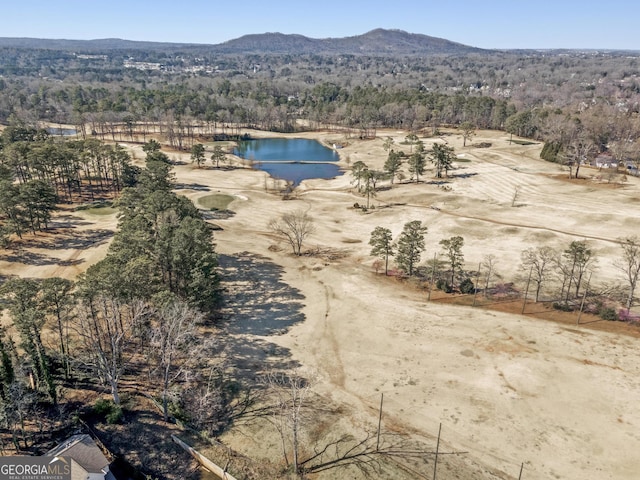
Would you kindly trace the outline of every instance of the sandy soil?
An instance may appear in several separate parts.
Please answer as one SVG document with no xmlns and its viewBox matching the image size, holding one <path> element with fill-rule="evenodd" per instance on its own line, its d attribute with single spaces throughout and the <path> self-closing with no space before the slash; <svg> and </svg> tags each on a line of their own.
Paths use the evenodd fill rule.
<svg viewBox="0 0 640 480">
<path fill-rule="evenodd" d="M 492 148 L 462 147 L 462 138 L 455 134 L 444 137 L 465 162 L 457 165 L 446 185 L 438 185 L 429 171 L 420 184 L 402 184 L 378 193 L 374 209 L 365 214 L 351 208 L 364 200 L 354 191 L 349 173 L 330 181 L 305 181 L 290 201 L 264 189 L 270 185 L 261 171 L 197 169 L 190 164 L 175 167 L 181 192 L 193 200 L 218 192 L 236 196 L 229 207 L 236 215 L 213 221 L 224 229 L 216 233 L 217 249 L 225 266 L 249 273 L 253 261 L 277 267 L 277 274 L 261 277 L 258 269 L 250 279 L 254 290 L 264 290 L 267 299 L 273 277 L 288 288 L 273 295 L 274 307 L 265 308 L 260 317 L 245 315 L 246 327 L 233 334 L 248 341 L 279 346 L 274 350 L 317 374 L 314 391 L 358 417 L 359 421 L 375 424 L 381 392 L 385 399 L 385 425 L 406 430 L 432 448 L 441 422 L 446 449 L 467 452 L 462 461 L 467 470 L 438 478 L 516 478 L 524 462 L 523 479 L 636 479 L 640 468 L 640 417 L 634 409 L 640 402 L 640 371 L 638 338 L 537 320 L 530 317 L 426 301 L 425 293 L 373 272 L 368 239 L 375 226 L 388 226 L 396 237 L 408 221 L 421 220 L 428 226 L 426 260 L 441 250 L 437 242 L 453 235 L 463 235 L 466 267 L 473 270 L 487 253 L 496 255 L 498 274 L 510 281 L 519 276 L 520 251 L 542 244 L 564 249 L 571 240 L 587 239 L 599 257 L 599 268 L 592 278 L 595 285 L 624 282 L 612 263 L 620 253 L 615 238 L 637 233 L 640 222 L 638 180 L 630 177 L 623 187 L 600 185 L 588 178 L 571 182 L 559 177 L 559 167 L 537 159 L 542 145 L 509 145 L 508 138 L 499 132 L 478 132 L 472 143 L 492 142 Z M 103 232 L 115 229 L 115 217 L 75 212 L 58 222 L 69 222 L 62 234 L 37 236 L 36 240 L 55 244 L 27 250 L 41 256 L 21 260 L 6 253 L 0 257 L 0 272 L 28 276 L 74 276 L 104 255 L 110 238 Z M 326 253 L 293 258 L 287 245 L 268 232 L 267 221 L 282 212 L 303 208 L 315 219 L 317 231 L 306 243 L 305 248 Z M 340 152 L 344 167 L 360 159 L 373 168 L 381 168 L 386 155 L 381 145 L 387 134 L 402 142 L 405 132 L 379 131 L 376 141 L 349 140 L 334 132 L 298 135 L 346 145 Z M 275 304 L 295 292 L 295 321 L 282 323 L 283 328 L 254 328 L 259 320 L 277 319 Z M 232 446 L 254 452 L 260 442 L 228 436 Z M 599 172 L 582 168 L 581 174 L 587 178 Z M 73 246 L 76 238 L 86 238 L 86 244 Z"/>
</svg>

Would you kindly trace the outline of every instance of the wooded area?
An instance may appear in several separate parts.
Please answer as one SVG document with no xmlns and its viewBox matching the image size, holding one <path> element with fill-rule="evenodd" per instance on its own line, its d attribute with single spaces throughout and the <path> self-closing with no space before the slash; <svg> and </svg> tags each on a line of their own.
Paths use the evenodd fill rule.
<svg viewBox="0 0 640 480">
<path fill-rule="evenodd" d="M 75 125 L 82 138 L 94 137 L 110 141 L 142 140 L 155 131 L 167 137 L 171 147 L 189 150 L 197 136 L 232 133 L 242 127 L 284 132 L 322 128 L 344 129 L 364 137 L 372 136 L 377 128 L 390 127 L 416 131 L 447 125 L 499 129 L 556 145 L 544 158 L 563 163 L 575 163 L 608 151 L 615 159 L 637 161 L 640 82 L 636 73 L 638 58 L 628 52 L 588 52 L 564 51 L 490 52 L 449 55 L 382 57 L 348 55 L 284 54 L 225 55 L 185 50 L 109 50 L 83 55 L 60 51 L 0 47 L 0 122 L 36 125 L 42 122 Z M 135 56 L 137 68 L 125 63 Z"/>
<path fill-rule="evenodd" d="M 107 423 L 127 422 L 128 404 L 121 387 L 127 376 L 141 379 L 137 388 L 159 405 L 163 420 L 184 422 L 206 437 L 219 433 L 243 415 L 271 419 L 282 439 L 284 474 L 299 476 L 344 464 L 376 463 L 381 456 L 399 456 L 412 449 L 402 442 L 382 446 L 369 431 L 362 439 L 342 437 L 309 454 L 316 445 L 298 446 L 297 432 L 307 380 L 292 374 L 253 379 L 252 391 L 230 373 L 217 329 L 224 298 L 212 228 L 192 201 L 176 193 L 172 161 L 165 151 L 191 152 L 193 163 L 202 168 L 206 160 L 204 143 L 240 135 L 243 128 L 286 133 L 325 129 L 347 138 L 375 139 L 379 128 L 402 130 L 406 152 L 388 136 L 383 147 L 388 156 L 378 171 L 360 160 L 349 164 L 356 194 L 366 197 L 366 205 L 354 204 L 353 212 L 367 213 L 381 188 L 423 183 L 429 159 L 436 181 L 447 180 L 457 158 L 452 146 L 435 142 L 428 151 L 420 138 L 442 138 L 441 129 L 455 127 L 470 148 L 477 129 L 493 129 L 545 143 L 541 156 L 578 178 L 582 167 L 602 155 L 615 159 L 624 173 L 635 174 L 640 166 L 640 81 L 636 76 L 638 56 L 617 52 L 481 52 L 450 55 L 387 57 L 361 55 L 279 54 L 225 55 L 185 50 L 111 50 L 73 53 L 67 50 L 0 47 L 0 175 L 0 240 L 4 243 L 46 230 L 57 207 L 102 202 L 118 210 L 118 227 L 104 259 L 89 267 L 75 282 L 61 278 L 0 278 L 0 307 L 6 310 L 7 325 L 0 329 L 0 452 L 36 452 L 49 430 L 72 424 L 64 395 L 75 388 L 110 392 L 108 397 L 91 406 L 89 413 Z M 418 219 L 406 223 L 395 244 L 388 223 L 375 228 L 368 243 L 387 275 L 391 256 L 402 275 L 446 292 L 488 296 L 497 273 L 495 256 L 486 254 L 477 270 L 464 269 L 463 235 L 438 239 L 444 261 L 434 259 L 419 267 L 429 226 Z M 588 295 L 600 318 L 619 319 L 620 312 L 588 290 L 598 255 L 586 241 L 574 239 L 558 250 L 535 245 L 521 252 L 521 270 L 529 275 L 523 310 L 532 284 L 531 297 L 553 296 L 556 309 L 582 311 Z M 262 227 L 275 237 L 283 237 L 297 257 L 306 254 L 302 243 L 315 233 L 314 217 L 301 208 L 276 217 Z M 640 263 L 639 238 L 631 236 L 616 239 L 622 248 L 616 266 L 624 275 L 624 289 L 617 288 L 615 300 L 625 302 L 627 317 L 634 303 Z M 143 147 L 145 168 L 136 165 L 120 142 Z M 210 159 L 216 170 L 225 162 L 225 152 L 217 144 Z M 259 403 L 253 395 L 278 398 L 276 404 L 252 410 Z M 52 127 L 77 131 L 70 139 L 56 134 Z M 493 289 L 509 287 L 505 280 Z M 517 204 L 517 187 L 510 207 Z M 249 276 L 248 285 L 260 283 Z"/>
</svg>

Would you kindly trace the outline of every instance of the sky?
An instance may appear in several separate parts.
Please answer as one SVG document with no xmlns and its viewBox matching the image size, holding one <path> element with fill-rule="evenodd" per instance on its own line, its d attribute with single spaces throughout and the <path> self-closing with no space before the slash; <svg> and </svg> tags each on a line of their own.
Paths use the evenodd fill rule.
<svg viewBox="0 0 640 480">
<path fill-rule="evenodd" d="M 613 49 L 640 50 L 640 2 L 633 0 L 584 1 L 543 0 L 524 2 L 516 0 L 453 0 L 323 0 L 317 1 L 221 0 L 81 0 L 6 0 L 0 10 L 0 37 L 16 37 L 80 39 L 118 38 L 130 40 L 216 44 L 248 34 L 271 32 L 294 33 L 314 38 L 341 37 L 359 35 L 376 28 L 398 29 L 442 38 L 475 47 L 491 49 L 532 48 Z"/>
</svg>

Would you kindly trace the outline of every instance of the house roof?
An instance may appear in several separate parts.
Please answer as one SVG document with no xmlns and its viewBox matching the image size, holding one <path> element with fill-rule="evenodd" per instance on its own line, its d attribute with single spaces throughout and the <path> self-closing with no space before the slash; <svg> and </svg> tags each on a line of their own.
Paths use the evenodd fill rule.
<svg viewBox="0 0 640 480">
<path fill-rule="evenodd" d="M 45 454 L 47 456 L 65 456 L 71 458 L 89 473 L 100 473 L 105 474 L 108 470 L 109 462 L 105 456 L 90 436 L 86 434 L 78 434 L 69 438 L 62 443 Z"/>
</svg>

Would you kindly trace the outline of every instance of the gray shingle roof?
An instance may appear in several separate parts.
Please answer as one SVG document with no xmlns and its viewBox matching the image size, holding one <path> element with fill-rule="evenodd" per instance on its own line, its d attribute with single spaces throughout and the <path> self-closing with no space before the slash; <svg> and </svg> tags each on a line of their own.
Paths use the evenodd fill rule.
<svg viewBox="0 0 640 480">
<path fill-rule="evenodd" d="M 62 443 L 45 454 L 47 456 L 63 456 L 70 457 L 89 473 L 103 473 L 107 471 L 110 463 L 102 452 L 90 436 L 86 434 L 79 434 L 69 438 Z"/>
</svg>

